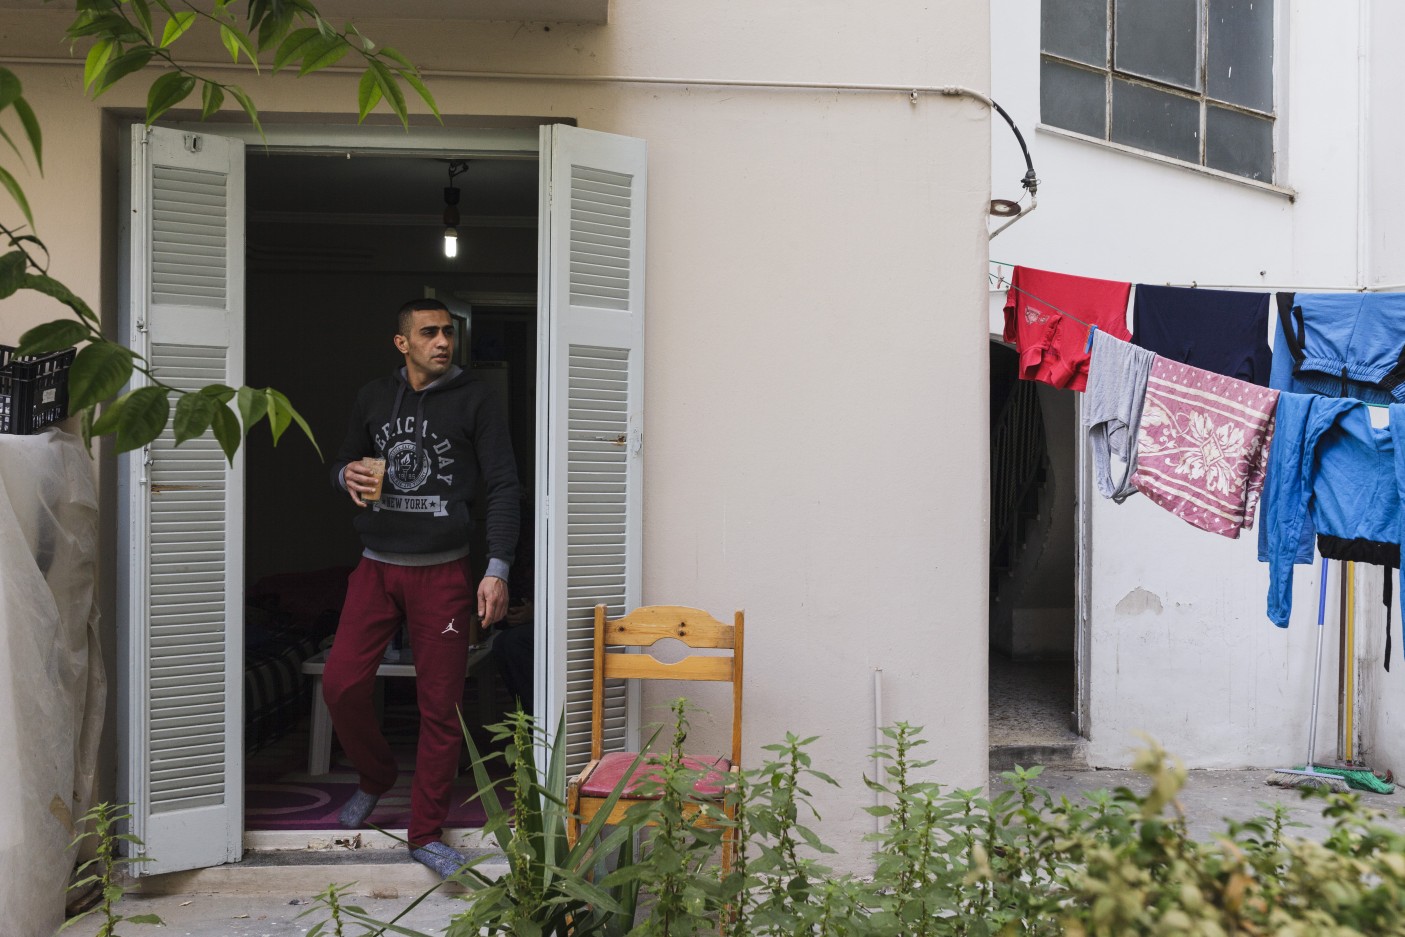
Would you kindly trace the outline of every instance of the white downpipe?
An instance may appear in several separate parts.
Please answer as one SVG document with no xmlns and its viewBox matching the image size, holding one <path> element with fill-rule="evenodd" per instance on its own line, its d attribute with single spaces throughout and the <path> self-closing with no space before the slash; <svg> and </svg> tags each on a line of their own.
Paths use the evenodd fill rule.
<svg viewBox="0 0 1405 937">
<path fill-rule="evenodd" d="M 874 716 L 874 779 L 877 784 L 882 782 L 882 758 L 879 748 L 883 743 L 883 730 L 884 719 L 882 689 L 882 668 L 875 668 L 873 672 Z M 875 808 L 883 806 L 882 792 L 875 788 L 873 792 Z M 875 815 L 875 832 L 882 832 L 883 826 L 882 817 Z"/>
<path fill-rule="evenodd" d="M 1369 199 L 1369 187 L 1367 143 L 1367 124 L 1369 113 L 1369 89 L 1370 81 L 1367 51 L 1370 35 L 1369 28 L 1370 18 L 1369 14 L 1370 0 L 1358 0 L 1357 89 L 1358 93 L 1357 122 L 1357 177 L 1356 209 L 1357 219 L 1356 280 L 1361 290 L 1370 290 L 1370 227 L 1368 217 Z"/>
</svg>

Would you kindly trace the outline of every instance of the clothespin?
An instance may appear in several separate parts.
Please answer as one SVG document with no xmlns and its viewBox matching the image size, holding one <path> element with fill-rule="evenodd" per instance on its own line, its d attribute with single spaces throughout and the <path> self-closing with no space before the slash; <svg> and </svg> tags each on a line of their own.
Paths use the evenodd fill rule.
<svg viewBox="0 0 1405 937">
<path fill-rule="evenodd" d="M 1093 337 L 1098 327 L 1095 325 L 1090 326 L 1085 347 L 1085 353 L 1091 352 L 1091 347 L 1093 343 Z"/>
</svg>

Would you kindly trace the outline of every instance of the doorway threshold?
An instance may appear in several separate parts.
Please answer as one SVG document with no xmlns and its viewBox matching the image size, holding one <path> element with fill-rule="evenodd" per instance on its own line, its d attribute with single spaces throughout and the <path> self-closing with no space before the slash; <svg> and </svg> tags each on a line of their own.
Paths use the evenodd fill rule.
<svg viewBox="0 0 1405 937">
<path fill-rule="evenodd" d="M 141 877 L 132 890 L 143 895 L 175 895 L 192 894 L 277 897 L 305 900 L 334 884 L 351 886 L 348 894 L 364 897 L 388 899 L 416 896 L 438 885 L 447 894 L 467 894 L 462 885 L 441 884 L 437 873 L 408 858 L 405 844 L 379 831 L 314 830 L 310 831 L 255 831 L 244 834 L 245 852 L 242 862 L 201 869 Z M 506 858 L 489 837 L 484 837 L 480 829 L 447 829 L 443 839 L 464 854 L 484 874 L 494 879 L 508 871 Z M 387 831 L 403 838 L 406 830 Z"/>
<path fill-rule="evenodd" d="M 246 856 L 250 853 L 304 852 L 355 852 L 365 850 L 404 850 L 408 832 L 405 828 L 384 830 L 368 829 L 351 831 L 338 828 L 305 830 L 246 830 L 243 839 Z M 478 828 L 446 828 L 442 838 L 445 843 L 461 850 L 486 849 L 497 845 Z"/>
</svg>

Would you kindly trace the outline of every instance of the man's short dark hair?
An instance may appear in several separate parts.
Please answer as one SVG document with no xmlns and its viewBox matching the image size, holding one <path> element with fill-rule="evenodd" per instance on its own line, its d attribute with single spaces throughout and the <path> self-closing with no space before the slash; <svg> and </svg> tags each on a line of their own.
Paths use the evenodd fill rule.
<svg viewBox="0 0 1405 937">
<path fill-rule="evenodd" d="M 429 311 L 433 310 L 449 312 L 447 306 L 441 301 L 431 298 L 422 298 L 408 301 L 400 307 L 397 314 L 397 333 L 409 337 L 410 324 L 413 314 L 418 311 Z"/>
</svg>

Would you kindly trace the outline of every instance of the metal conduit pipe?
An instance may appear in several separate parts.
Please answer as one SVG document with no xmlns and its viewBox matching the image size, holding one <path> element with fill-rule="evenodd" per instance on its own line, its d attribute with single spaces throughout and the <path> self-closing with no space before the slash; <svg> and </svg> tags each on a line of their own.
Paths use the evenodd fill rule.
<svg viewBox="0 0 1405 937">
<path fill-rule="evenodd" d="M 1027 169 L 1020 183 L 1030 196 L 1030 204 L 1023 206 L 1009 200 L 992 200 L 992 213 L 1007 217 L 1006 222 L 988 234 L 991 239 L 1037 208 L 1036 192 L 1039 184 L 1025 140 L 1010 115 L 987 94 L 962 85 L 926 85 L 781 81 L 758 79 L 684 78 L 656 76 L 602 75 L 579 75 L 436 69 L 421 69 L 421 76 L 433 78 L 583 83 L 649 84 L 679 86 L 752 88 L 763 89 L 836 91 L 860 93 L 900 93 L 908 95 L 911 104 L 916 105 L 923 94 L 968 98 L 989 107 L 1003 118 L 1012 130 L 1024 156 Z M 8 60 L 11 64 L 75 66 L 77 62 L 73 58 L 55 57 L 18 57 Z M 253 71 L 248 63 L 202 62 L 191 66 L 206 71 L 228 70 Z M 319 71 L 330 74 L 360 75 L 359 69 L 342 66 L 332 66 Z M 997 212 L 996 206 L 1013 206 L 1014 210 Z"/>
</svg>

